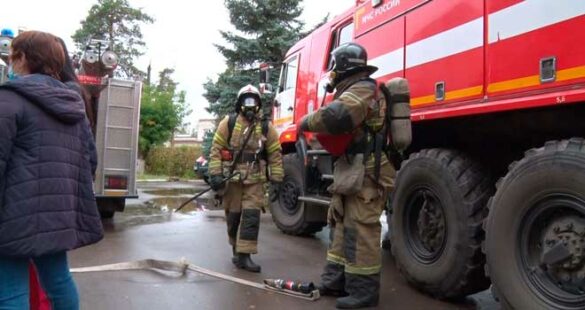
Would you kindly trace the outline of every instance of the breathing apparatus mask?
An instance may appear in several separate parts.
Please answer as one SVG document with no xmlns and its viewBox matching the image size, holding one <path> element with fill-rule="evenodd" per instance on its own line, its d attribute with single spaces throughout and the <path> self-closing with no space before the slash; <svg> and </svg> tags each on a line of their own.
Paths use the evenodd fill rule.
<svg viewBox="0 0 585 310">
<path fill-rule="evenodd" d="M 326 91 L 329 93 L 333 93 L 338 84 L 344 79 L 348 76 L 353 72 L 340 72 L 337 70 L 337 66 L 334 58 L 333 61 L 333 65 L 332 69 L 328 72 L 328 77 L 329 81 L 326 86 Z"/>
<path fill-rule="evenodd" d="M 334 71 L 333 70 L 329 72 L 328 75 L 329 80 L 325 87 L 327 93 L 333 93 L 337 84 L 337 79 L 336 81 L 338 74 Z"/>
<path fill-rule="evenodd" d="M 257 114 L 258 113 L 260 104 L 258 99 L 254 96 L 248 96 L 242 99 L 242 113 L 247 120 L 251 122 L 253 121 Z"/>
</svg>

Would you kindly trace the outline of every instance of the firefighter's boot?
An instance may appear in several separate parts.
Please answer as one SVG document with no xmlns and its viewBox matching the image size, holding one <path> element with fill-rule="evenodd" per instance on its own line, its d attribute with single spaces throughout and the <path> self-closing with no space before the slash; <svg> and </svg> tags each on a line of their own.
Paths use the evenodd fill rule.
<svg viewBox="0 0 585 310">
<path fill-rule="evenodd" d="M 349 294 L 349 296 L 337 299 L 336 303 L 336 307 L 340 309 L 355 309 L 369 307 L 374 307 L 378 305 L 379 300 L 380 278 L 379 274 L 371 275 L 366 275 L 346 274 L 346 290 Z"/>
<path fill-rule="evenodd" d="M 342 265 L 331 262 L 328 261 L 321 276 L 321 282 L 317 287 L 319 291 L 321 296 L 327 296 L 342 297 L 348 295 L 344 288 L 345 281 L 344 270 L 344 266 Z"/>
<path fill-rule="evenodd" d="M 237 268 L 243 269 L 252 272 L 259 273 L 261 270 L 261 266 L 258 265 L 253 262 L 249 253 L 237 253 L 235 257 L 231 260 Z"/>
</svg>

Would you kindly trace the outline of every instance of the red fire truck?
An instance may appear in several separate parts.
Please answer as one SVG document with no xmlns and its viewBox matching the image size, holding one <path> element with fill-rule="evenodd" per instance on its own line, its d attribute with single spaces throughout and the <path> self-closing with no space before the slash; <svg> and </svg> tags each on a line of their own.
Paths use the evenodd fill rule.
<svg viewBox="0 0 585 310">
<path fill-rule="evenodd" d="M 326 225 L 326 213 L 329 202 L 326 189 L 332 178 L 332 156 L 314 146 L 309 135 L 306 144 L 297 142 L 306 138 L 296 136 L 296 124 L 306 114 L 320 107 L 331 64 L 328 53 L 341 44 L 352 41 L 367 47 L 370 63 L 380 68 L 373 76 L 381 83 L 395 77 L 407 78 L 411 87 L 413 142 L 399 168 L 395 188 L 389 203 L 389 225 L 392 252 L 399 270 L 410 283 L 426 293 L 439 298 L 455 298 L 484 290 L 493 284 L 493 291 L 505 307 L 520 309 L 585 309 L 585 43 L 585 0 L 373 0 L 357 2 L 355 6 L 318 29 L 292 47 L 286 55 L 275 100 L 274 123 L 280 130 L 286 176 L 281 196 L 271 207 L 275 223 L 284 232 L 298 235 L 314 233 Z"/>
</svg>

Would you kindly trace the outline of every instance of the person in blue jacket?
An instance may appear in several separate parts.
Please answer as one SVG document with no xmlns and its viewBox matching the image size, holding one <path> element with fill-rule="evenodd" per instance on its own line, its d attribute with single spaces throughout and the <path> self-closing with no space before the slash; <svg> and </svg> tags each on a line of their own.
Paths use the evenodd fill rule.
<svg viewBox="0 0 585 310">
<path fill-rule="evenodd" d="M 67 261 L 67 251 L 95 243 L 103 238 L 103 230 L 92 187 L 92 176 L 97 164 L 94 143 L 86 117 L 84 103 L 78 91 L 72 89 L 61 81 L 61 75 L 66 59 L 58 38 L 50 34 L 36 31 L 26 31 L 12 41 L 10 56 L 11 80 L 0 86 L 0 309 L 25 309 L 29 308 L 28 264 L 31 259 L 37 268 L 41 284 L 49 299 L 53 310 L 70 309 L 79 309 L 79 298 Z"/>
</svg>

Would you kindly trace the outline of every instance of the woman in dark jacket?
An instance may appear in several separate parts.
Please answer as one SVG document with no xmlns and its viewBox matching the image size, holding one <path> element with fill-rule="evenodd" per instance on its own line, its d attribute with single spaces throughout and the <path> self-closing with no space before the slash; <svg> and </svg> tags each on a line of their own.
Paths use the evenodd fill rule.
<svg viewBox="0 0 585 310">
<path fill-rule="evenodd" d="M 54 310 L 79 308 L 79 300 L 74 282 L 69 272 L 66 251 L 97 242 L 103 237 L 103 231 L 92 188 L 92 177 L 96 164 L 95 149 L 85 113 L 84 103 L 79 94 L 61 82 L 60 77 L 65 61 L 65 55 L 57 37 L 43 32 L 30 31 L 17 36 L 12 43 L 10 60 L 12 80 L 0 86 L 0 309 L 28 309 L 28 263 L 31 258 L 37 267 L 41 283 L 49 298 Z"/>
</svg>

